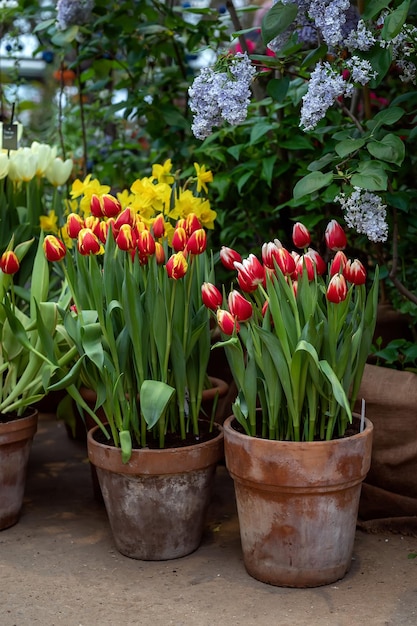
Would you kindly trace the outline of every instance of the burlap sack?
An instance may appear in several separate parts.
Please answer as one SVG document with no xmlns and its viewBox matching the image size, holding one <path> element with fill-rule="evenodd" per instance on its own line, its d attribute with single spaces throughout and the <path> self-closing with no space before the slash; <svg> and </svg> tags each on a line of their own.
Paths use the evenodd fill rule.
<svg viewBox="0 0 417 626">
<path fill-rule="evenodd" d="M 371 468 L 363 485 L 359 511 L 360 526 L 373 530 L 390 528 L 404 533 L 408 530 L 414 534 L 417 529 L 417 375 L 410 372 L 404 372 L 367 364 L 365 370 L 355 410 L 360 412 L 361 397 L 366 401 L 366 416 L 374 423 L 374 435 Z"/>
</svg>

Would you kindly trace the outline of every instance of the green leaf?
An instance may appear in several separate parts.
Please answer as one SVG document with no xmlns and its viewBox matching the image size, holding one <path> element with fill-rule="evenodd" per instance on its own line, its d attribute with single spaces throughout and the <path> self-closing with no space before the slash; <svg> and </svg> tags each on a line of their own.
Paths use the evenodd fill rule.
<svg viewBox="0 0 417 626">
<path fill-rule="evenodd" d="M 169 385 L 160 381 L 152 380 L 145 380 L 142 384 L 140 390 L 140 406 L 141 412 L 150 430 L 153 427 L 163 415 L 175 391 L 175 389 Z"/>
<path fill-rule="evenodd" d="M 351 179 L 351 183 L 353 186 L 357 186 L 370 191 L 383 191 L 387 189 L 388 180 L 387 175 L 382 165 L 374 161 L 363 161 L 358 164 L 357 173 L 353 174 Z"/>
<path fill-rule="evenodd" d="M 362 19 L 366 21 L 371 19 L 378 15 L 382 9 L 388 8 L 391 3 L 391 0 L 369 0 L 365 3 L 366 6 L 361 16 Z"/>
<path fill-rule="evenodd" d="M 275 129 L 275 125 L 264 121 L 260 121 L 253 126 L 251 130 L 250 140 L 250 144 L 254 144 L 260 139 L 265 136 L 268 132 Z"/>
<path fill-rule="evenodd" d="M 96 322 L 96 323 L 88 324 L 81 326 L 81 338 L 83 347 L 86 354 L 93 363 L 100 369 L 103 367 L 104 361 L 104 353 L 102 341 L 103 337 L 102 329 L 100 323 Z"/>
<path fill-rule="evenodd" d="M 298 9 L 297 5 L 294 3 L 284 5 L 277 1 L 266 14 L 262 20 L 261 28 L 262 42 L 266 45 L 289 27 L 297 15 Z"/>
<path fill-rule="evenodd" d="M 383 139 L 379 141 L 375 140 L 368 143 L 367 148 L 371 155 L 380 160 L 390 162 L 395 164 L 401 166 L 405 156 L 405 146 L 402 140 L 397 136 L 393 134 L 386 134 Z"/>
<path fill-rule="evenodd" d="M 329 173 L 325 174 L 319 171 L 315 171 L 310 173 L 297 182 L 294 188 L 293 193 L 294 198 L 297 199 L 301 198 L 307 195 L 311 195 L 318 190 L 328 185 L 332 182 L 333 178 L 333 173 Z"/>
<path fill-rule="evenodd" d="M 335 146 L 335 150 L 339 157 L 343 158 L 348 155 L 353 153 L 360 149 L 365 143 L 365 140 L 361 138 L 362 139 L 349 139 L 342 141 Z"/>
<path fill-rule="evenodd" d="M 406 20 L 410 4 L 410 0 L 405 0 L 399 7 L 385 17 L 383 27 L 381 33 L 382 38 L 388 41 L 392 39 L 398 35 L 400 31 Z"/>
<path fill-rule="evenodd" d="M 285 76 L 279 79 L 275 78 L 268 80 L 266 92 L 274 100 L 278 102 L 282 102 L 287 94 L 290 82 L 289 76 Z"/>
<path fill-rule="evenodd" d="M 397 107 L 390 107 L 379 112 L 374 116 L 372 121 L 376 124 L 376 128 L 383 125 L 390 125 L 394 124 L 402 118 L 405 112 L 403 108 Z"/>
<path fill-rule="evenodd" d="M 274 166 L 277 159 L 277 155 L 273 155 L 263 159 L 262 164 L 262 177 L 266 182 L 271 187 L 272 178 L 274 173 Z"/>
<path fill-rule="evenodd" d="M 122 462 L 127 463 L 130 459 L 132 451 L 132 443 L 130 431 L 126 430 L 121 430 L 119 433 L 121 450 L 122 452 Z"/>
</svg>

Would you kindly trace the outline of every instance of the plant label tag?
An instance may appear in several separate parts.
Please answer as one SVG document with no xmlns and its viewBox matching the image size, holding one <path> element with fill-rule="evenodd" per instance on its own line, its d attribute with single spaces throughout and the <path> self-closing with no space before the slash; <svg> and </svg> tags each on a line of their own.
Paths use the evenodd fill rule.
<svg viewBox="0 0 417 626">
<path fill-rule="evenodd" d="M 16 123 L 9 124 L 3 123 L 2 126 L 2 148 L 6 150 L 17 150 L 18 146 L 18 124 Z"/>
</svg>

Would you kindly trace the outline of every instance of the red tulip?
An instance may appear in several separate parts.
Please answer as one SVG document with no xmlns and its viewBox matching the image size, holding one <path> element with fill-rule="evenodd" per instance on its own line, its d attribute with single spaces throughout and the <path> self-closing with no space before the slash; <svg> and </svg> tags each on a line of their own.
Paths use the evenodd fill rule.
<svg viewBox="0 0 417 626">
<path fill-rule="evenodd" d="M 191 214 L 188 214 L 185 220 L 185 225 L 184 227 L 188 236 L 189 237 L 190 237 L 192 233 L 202 228 L 201 223 L 197 217 L 194 213 L 189 213 Z"/>
<path fill-rule="evenodd" d="M 154 254 L 156 249 L 155 240 L 149 230 L 143 230 L 138 233 L 137 238 L 137 246 L 141 254 L 150 256 Z"/>
<path fill-rule="evenodd" d="M 292 239 L 294 244 L 297 248 L 306 248 L 311 242 L 311 237 L 309 231 L 302 223 L 298 222 L 293 227 Z"/>
<path fill-rule="evenodd" d="M 347 287 L 345 277 L 341 274 L 335 274 L 331 279 L 328 286 L 326 295 L 328 300 L 333 303 L 337 304 L 345 300 L 347 295 Z"/>
<path fill-rule="evenodd" d="M 253 311 L 252 304 L 237 291 L 233 290 L 229 293 L 228 300 L 228 304 L 230 312 L 239 322 L 244 322 L 251 318 Z"/>
<path fill-rule="evenodd" d="M 17 256 L 14 251 L 8 250 L 10 251 L 5 251 L 2 255 L 0 259 L 0 268 L 4 274 L 13 275 L 19 270 L 20 266 L 19 260 Z"/>
<path fill-rule="evenodd" d="M 117 216 L 120 212 L 122 208 L 120 203 L 118 199 L 113 196 L 109 194 L 105 194 L 101 197 L 102 213 L 105 217 L 113 217 Z"/>
<path fill-rule="evenodd" d="M 92 228 L 93 232 L 102 243 L 105 244 L 106 242 L 109 229 L 110 226 L 109 221 L 102 220 L 98 220 L 97 224 Z"/>
<path fill-rule="evenodd" d="M 315 266 L 317 275 L 322 275 L 326 272 L 327 268 L 326 264 L 323 259 L 317 251 L 311 248 L 308 248 L 306 255 L 308 257 L 312 260 Z"/>
<path fill-rule="evenodd" d="M 199 228 L 191 233 L 187 242 L 186 247 L 187 251 L 195 255 L 202 254 L 206 250 L 207 242 L 207 234 L 203 228 Z"/>
<path fill-rule="evenodd" d="M 355 285 L 360 285 L 365 284 L 367 274 L 365 269 L 362 263 L 357 259 L 353 261 L 349 260 L 347 261 L 344 269 L 343 274 L 346 280 Z"/>
<path fill-rule="evenodd" d="M 92 194 L 90 201 L 90 213 L 95 217 L 99 217 L 99 218 L 103 216 L 102 208 L 102 204 L 101 197 L 96 194 Z"/>
<path fill-rule="evenodd" d="M 265 280 L 265 269 L 255 255 L 250 254 L 248 258 L 243 260 L 242 263 L 235 262 L 235 267 L 238 273 L 237 279 L 242 291 L 249 292 L 256 290 L 259 284 L 264 284 Z"/>
<path fill-rule="evenodd" d="M 133 230 L 129 224 L 123 224 L 120 229 L 116 237 L 116 243 L 119 249 L 126 251 L 134 249 L 136 245 L 136 237 Z"/>
<path fill-rule="evenodd" d="M 296 263 L 296 267 L 294 275 L 297 278 L 302 275 L 305 270 L 309 281 L 314 280 L 315 276 L 315 268 L 316 266 L 310 255 L 309 257 L 306 252 L 306 254 L 300 256 Z"/>
<path fill-rule="evenodd" d="M 155 242 L 155 255 L 156 261 L 158 265 L 163 265 L 165 262 L 165 252 L 163 247 L 161 243 L 159 242 Z"/>
<path fill-rule="evenodd" d="M 325 233 L 325 239 L 327 247 L 331 250 L 336 251 L 345 249 L 347 244 L 347 240 L 346 235 L 343 229 L 340 225 L 336 220 L 331 220 L 327 226 Z"/>
<path fill-rule="evenodd" d="M 295 262 L 291 254 L 281 245 L 277 245 L 277 239 L 276 242 L 271 242 L 263 244 L 262 249 L 262 258 L 265 266 L 270 269 L 275 270 L 275 262 L 284 275 L 292 275 L 295 269 Z"/>
<path fill-rule="evenodd" d="M 163 214 L 161 212 L 155 219 L 152 225 L 152 228 L 154 236 L 156 239 L 163 237 L 165 233 L 165 222 Z"/>
<path fill-rule="evenodd" d="M 87 228 L 83 228 L 80 232 L 78 236 L 78 241 L 77 245 L 79 252 L 83 255 L 93 254 L 97 254 L 101 251 L 101 246 L 100 242 L 98 238 L 91 229 Z"/>
<path fill-rule="evenodd" d="M 185 249 L 187 242 L 187 236 L 185 228 L 177 226 L 175 229 L 172 242 L 172 248 L 177 252 L 182 251 Z"/>
<path fill-rule="evenodd" d="M 80 231 L 84 226 L 84 221 L 81 216 L 75 213 L 70 213 L 67 218 L 67 232 L 69 237 L 73 239 L 77 238 Z"/>
<path fill-rule="evenodd" d="M 177 280 L 183 277 L 186 273 L 188 269 L 188 264 L 185 255 L 180 251 L 171 256 L 168 260 L 166 264 L 166 270 L 170 278 Z"/>
<path fill-rule="evenodd" d="M 220 252 L 220 259 L 223 265 L 226 269 L 233 270 L 235 269 L 234 263 L 237 262 L 241 263 L 242 259 L 241 255 L 236 251 L 231 248 L 222 245 Z"/>
<path fill-rule="evenodd" d="M 217 321 L 220 328 L 223 333 L 227 335 L 233 335 L 234 331 L 238 332 L 240 331 L 240 327 L 239 323 L 230 312 L 223 310 L 219 308 L 217 311 Z"/>
<path fill-rule="evenodd" d="M 204 282 L 201 288 L 202 298 L 203 304 L 208 308 L 215 311 L 219 307 L 222 305 L 223 298 L 221 293 L 216 286 L 208 282 Z"/>
<path fill-rule="evenodd" d="M 48 261 L 59 261 L 63 259 L 66 253 L 66 249 L 64 243 L 54 235 L 47 235 L 44 240 L 43 245 L 44 252 L 46 257 Z"/>
<path fill-rule="evenodd" d="M 132 208 L 128 207 L 122 211 L 114 222 L 113 225 L 113 231 L 118 233 L 120 229 L 123 224 L 129 224 L 133 228 L 136 223 L 136 214 Z"/>
<path fill-rule="evenodd" d="M 340 273 L 344 274 L 344 269 L 346 265 L 347 261 L 346 255 L 340 250 L 336 252 L 336 253 L 331 263 L 329 272 L 330 276 Z"/>
</svg>

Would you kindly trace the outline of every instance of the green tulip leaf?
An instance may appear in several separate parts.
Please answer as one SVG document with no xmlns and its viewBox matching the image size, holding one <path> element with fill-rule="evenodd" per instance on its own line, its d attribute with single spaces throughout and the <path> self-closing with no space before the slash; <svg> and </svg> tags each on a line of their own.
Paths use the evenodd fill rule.
<svg viewBox="0 0 417 626">
<path fill-rule="evenodd" d="M 164 414 L 170 400 L 175 392 L 175 388 L 163 382 L 155 380 L 145 380 L 142 384 L 140 390 L 140 406 L 141 412 L 149 429 L 151 429 L 159 420 Z"/>
</svg>

